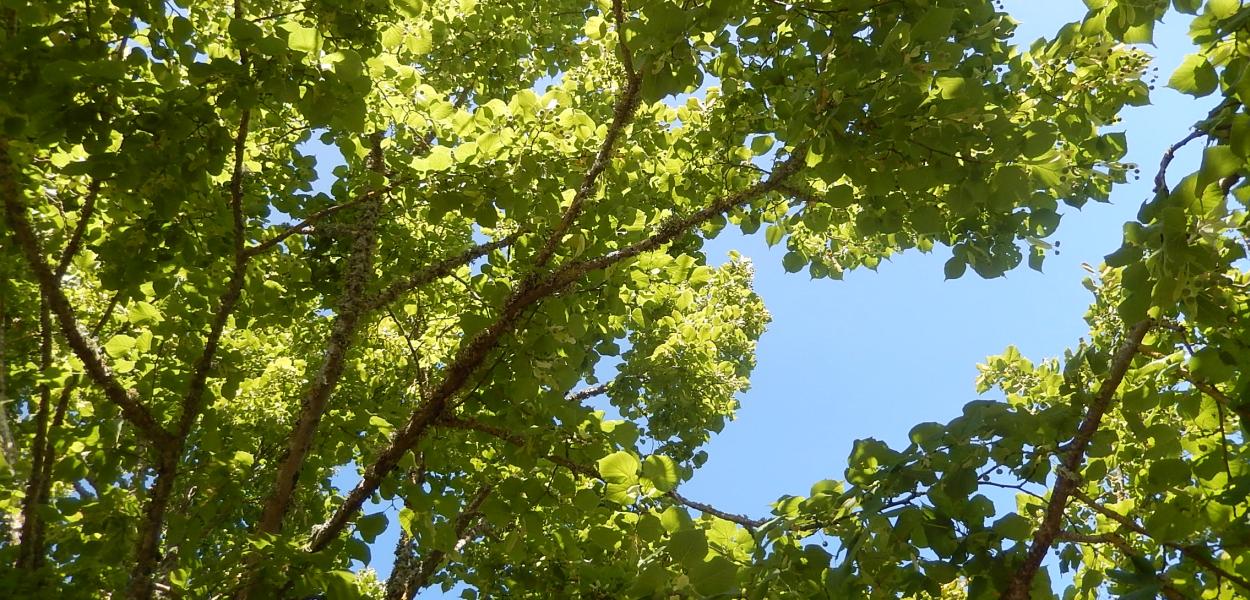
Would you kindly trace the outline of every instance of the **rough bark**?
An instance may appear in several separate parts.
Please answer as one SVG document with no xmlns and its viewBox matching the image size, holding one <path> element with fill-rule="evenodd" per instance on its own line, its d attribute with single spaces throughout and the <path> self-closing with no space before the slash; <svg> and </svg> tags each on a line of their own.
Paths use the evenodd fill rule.
<svg viewBox="0 0 1250 600">
<path fill-rule="evenodd" d="M 571 263 L 546 276 L 529 279 L 509 298 L 496 321 L 462 346 L 445 370 L 443 381 L 434 389 L 366 469 L 361 480 L 331 517 L 313 530 L 307 547 L 310 552 L 319 552 L 341 533 L 367 499 L 394 469 L 404 454 L 419 443 L 431 425 L 442 416 L 453 397 L 458 394 L 504 336 L 512 331 L 526 310 L 593 271 L 601 270 L 660 247 L 713 217 L 776 189 L 800 168 L 806 156 L 805 148 L 799 147 L 775 169 L 769 178 L 738 192 L 726 195 L 690 215 L 669 220 L 648 238 L 614 252 L 592 259 Z"/>
<path fill-rule="evenodd" d="M 1153 320 L 1147 319 L 1136 323 L 1128 333 L 1122 345 L 1114 356 L 1108 374 L 1087 409 L 1086 413 L 1066 451 L 1057 470 L 1057 480 L 1041 523 L 1035 533 L 1024 561 L 1017 569 L 1002 596 L 1003 600 L 1028 600 L 1033 579 L 1061 529 L 1061 522 L 1069 500 L 1079 484 L 1077 476 L 1084 461 L 1086 449 L 1115 397 L 1116 392 L 1137 352 L 1142 340 L 1153 324 Z"/>
</svg>

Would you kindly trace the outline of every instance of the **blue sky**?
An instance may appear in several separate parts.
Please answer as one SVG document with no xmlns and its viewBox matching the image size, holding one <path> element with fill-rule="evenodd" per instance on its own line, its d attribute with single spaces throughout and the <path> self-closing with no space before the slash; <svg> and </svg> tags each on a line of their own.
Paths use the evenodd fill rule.
<svg viewBox="0 0 1250 600">
<path fill-rule="evenodd" d="M 1156 47 L 1147 47 L 1161 73 L 1150 106 L 1129 109 L 1119 130 L 1127 131 L 1130 161 L 1142 166 L 1142 179 L 1116 188 L 1110 204 L 1089 203 L 1080 211 L 1069 207 L 1053 240 L 1060 240 L 1059 254 L 1048 256 L 1042 274 L 1022 266 L 999 279 L 982 280 L 970 271 L 960 280 L 943 281 L 943 265 L 951 252 L 940 246 L 931 253 L 907 252 L 879 265 L 878 269 L 849 272 L 844 281 L 810 280 L 804 273 L 788 274 L 781 267 L 782 245 L 768 249 L 762 236 L 741 236 L 730 229 L 705 247 L 710 257 L 722 258 L 732 248 L 755 260 L 756 287 L 774 318 L 758 347 L 758 364 L 736 420 L 708 445 L 709 461 L 682 490 L 684 494 L 735 512 L 762 515 L 779 494 L 807 495 L 811 483 L 827 478 L 841 479 L 853 440 L 871 436 L 903 448 L 911 426 L 924 421 L 945 422 L 959 415 L 964 404 L 975 398 L 976 364 L 1013 344 L 1034 361 L 1061 354 L 1088 331 L 1082 317 L 1092 297 L 1081 283 L 1087 274 L 1080 264 L 1099 265 L 1105 255 L 1119 247 L 1123 223 L 1136 217 L 1164 149 L 1184 136 L 1215 102 L 1198 102 L 1164 87 L 1169 74 L 1189 51 L 1188 20 L 1172 14 L 1156 31 Z M 1007 0 L 1005 10 L 1022 23 L 1016 37 L 1024 45 L 1085 14 L 1081 0 Z M 1197 168 L 1199 145 L 1182 150 L 1170 170 L 1175 176 Z"/>
<path fill-rule="evenodd" d="M 909 252 L 884 263 L 875 271 L 849 272 L 844 281 L 811 280 L 804 274 L 786 274 L 780 265 L 784 247 L 767 248 L 761 235 L 745 237 L 730 228 L 704 248 L 714 261 L 722 261 L 732 248 L 756 262 L 756 288 L 774 317 L 760 344 L 752 389 L 742 396 L 738 418 L 708 445 L 709 461 L 681 490 L 684 495 L 733 512 L 763 517 L 781 494 L 806 495 L 811 484 L 824 478 L 841 479 L 854 439 L 874 437 L 901 448 L 912 425 L 926 421 L 949 421 L 975 396 L 976 364 L 1013 344 L 1034 361 L 1060 354 L 1088 331 L 1082 318 L 1091 297 L 1080 281 L 1087 275 L 1080 264 L 1096 265 L 1120 244 L 1121 224 L 1133 218 L 1141 202 L 1149 196 L 1150 182 L 1164 148 L 1183 137 L 1214 102 L 1196 102 L 1164 87 L 1167 77 L 1191 47 L 1186 36 L 1188 20 L 1174 14 L 1156 30 L 1156 47 L 1145 47 L 1156 59 L 1160 77 L 1149 106 L 1129 110 L 1119 130 L 1128 132 L 1129 160 L 1142 166 L 1142 179 L 1115 189 L 1111 204 L 1090 204 L 1081 210 L 1069 209 L 1052 241 L 1060 240 L 1059 254 L 1048 257 L 1042 274 L 1022 267 L 997 280 L 980 280 L 970 271 L 960 280 L 944 281 L 942 265 L 951 255 L 945 247 L 928 254 Z M 1022 23 L 1016 39 L 1024 45 L 1085 14 L 1081 0 L 1006 0 L 1006 10 Z M 373 546 L 373 566 L 383 578 L 389 573 L 397 527 L 392 526 Z M 1197 168 L 1197 144 L 1178 154 L 1171 173 L 1185 173 Z M 322 167 L 336 163 L 335 157 L 321 155 Z M 440 597 L 436 589 L 422 597 Z"/>
</svg>

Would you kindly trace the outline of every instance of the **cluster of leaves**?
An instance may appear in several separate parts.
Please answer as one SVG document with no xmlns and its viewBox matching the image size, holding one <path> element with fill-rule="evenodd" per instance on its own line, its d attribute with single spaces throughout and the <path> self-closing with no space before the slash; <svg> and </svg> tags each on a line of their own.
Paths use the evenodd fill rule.
<svg viewBox="0 0 1250 600">
<path fill-rule="evenodd" d="M 1147 204 L 1093 287 L 1090 340 L 1060 362 L 1030 363 L 1011 352 L 986 364 L 982 386 L 1006 392 L 1007 402 L 974 402 L 952 423 L 919 425 L 903 451 L 867 439 L 856 444 L 845 482 L 818 482 L 808 498 L 782 498 L 767 521 L 726 513 L 678 492 L 706 457 L 699 448 L 732 417 L 769 314 L 751 287 L 752 265 L 736 256 L 719 266 L 700 247 L 729 224 L 787 248 L 781 267 L 830 278 L 910 249 L 952 248 L 945 274 L 996 277 L 1025 261 L 1039 269 L 1063 204 L 1103 201 L 1130 173 L 1123 135 L 1102 133 L 1124 106 L 1148 102 L 1145 54 L 1122 43 L 1146 40 L 1167 2 L 1092 2 L 1089 16 L 1025 50 L 1008 44 L 1015 23 L 989 1 L 562 0 L 533 7 L 469 0 L 1 1 L 0 6 L 0 409 L 0 511 L 4 517 L 0 595 L 43 597 L 409 597 L 428 585 L 468 584 L 470 596 L 693 596 L 1050 597 L 1040 559 L 1058 542 L 1062 567 L 1078 569 L 1073 592 L 1230 598 L 1250 590 L 1244 437 L 1250 412 L 1245 254 L 1248 142 L 1246 28 L 1250 10 L 1227 0 L 1186 3 L 1201 50 L 1170 80 L 1173 88 L 1227 99 L 1191 136 L 1210 140 L 1201 170 Z M 365 568 L 390 522 L 402 528 L 393 573 L 384 584 Z M 1019 510 L 1000 517 L 982 487 L 1019 490 Z M 328 186 L 318 179 L 316 145 L 343 154 Z M 809 542 L 818 532 L 837 543 L 832 550 Z M 361 515 L 369 501 L 398 509 Z M 600 395 L 624 418 L 608 419 Z"/>
</svg>

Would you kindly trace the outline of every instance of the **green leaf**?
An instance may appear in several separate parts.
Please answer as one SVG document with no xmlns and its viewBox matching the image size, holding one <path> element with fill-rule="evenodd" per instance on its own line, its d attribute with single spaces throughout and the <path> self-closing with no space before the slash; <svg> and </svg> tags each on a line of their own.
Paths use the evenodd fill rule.
<svg viewBox="0 0 1250 600">
<path fill-rule="evenodd" d="M 689 566 L 689 574 L 691 583 L 697 591 L 706 596 L 714 596 L 728 593 L 736 587 L 737 579 L 737 567 L 733 562 L 722 556 L 716 555 L 707 560 L 696 563 Z"/>
<path fill-rule="evenodd" d="M 714 272 L 712 268 L 705 265 L 700 265 L 692 270 L 687 280 L 690 285 L 696 289 L 705 285 L 711 281 Z"/>
<path fill-rule="evenodd" d="M 940 98 L 947 100 L 961 100 L 974 101 L 979 99 L 983 93 L 981 87 L 976 81 L 961 77 L 937 77 L 934 81 L 934 85 L 939 94 Z"/>
<path fill-rule="evenodd" d="M 423 163 L 425 170 L 434 171 L 444 171 L 450 168 L 455 162 L 451 149 L 444 146 L 436 146 L 430 149 L 429 155 L 425 158 Z"/>
<path fill-rule="evenodd" d="M 228 26 L 228 32 L 235 41 L 241 45 L 247 46 L 260 39 L 264 34 L 260 27 L 246 19 L 232 18 Z"/>
<path fill-rule="evenodd" d="M 386 529 L 388 522 L 385 512 L 379 512 L 361 517 L 356 521 L 356 528 L 366 543 L 371 543 Z"/>
<path fill-rule="evenodd" d="M 778 224 L 771 224 L 766 228 L 765 235 L 765 240 L 768 246 L 770 247 L 774 246 L 783 239 L 785 232 L 785 228 Z"/>
<path fill-rule="evenodd" d="M 911 29 L 910 38 L 915 42 L 928 42 L 946 38 L 950 32 L 956 12 L 954 8 L 934 6 L 924 10 L 921 17 Z"/>
<path fill-rule="evenodd" d="M 1153 34 L 1156 21 L 1148 18 L 1145 22 L 1128 27 L 1119 40 L 1127 44 L 1154 44 Z"/>
<path fill-rule="evenodd" d="M 967 262 L 959 257 L 953 257 L 944 264 L 944 276 L 946 280 L 958 279 L 966 272 L 967 266 Z"/>
<path fill-rule="evenodd" d="M 316 29 L 312 28 L 308 28 L 296 25 L 290 25 L 288 28 L 288 47 L 294 50 L 307 53 L 311 53 L 317 50 L 319 35 Z"/>
<path fill-rule="evenodd" d="M 795 273 L 803 269 L 808 263 L 807 259 L 802 254 L 792 251 L 786 253 L 783 257 L 783 267 L 787 273 Z"/>
<path fill-rule="evenodd" d="M 600 40 L 607 32 L 607 22 L 600 16 L 596 15 L 589 18 L 585 24 L 583 30 L 587 37 L 592 40 Z"/>
<path fill-rule="evenodd" d="M 773 137 L 769 135 L 757 135 L 751 140 L 750 147 L 754 155 L 759 156 L 763 155 L 769 152 L 775 144 L 775 141 Z"/>
<path fill-rule="evenodd" d="M 684 508 L 676 506 L 670 506 L 662 512 L 660 516 L 661 525 L 667 532 L 672 533 L 684 529 L 689 529 L 693 527 L 693 522 L 689 515 Z"/>
<path fill-rule="evenodd" d="M 671 458 L 661 455 L 650 455 L 643 461 L 641 469 L 643 479 L 650 482 L 660 492 L 666 493 L 674 489 L 680 480 L 680 475 L 676 464 Z"/>
<path fill-rule="evenodd" d="M 1208 146 L 1204 151 L 1201 166 L 1195 189 L 1196 193 L 1202 193 L 1207 186 L 1218 182 L 1224 178 L 1237 173 L 1245 164 L 1244 160 L 1236 155 L 1232 148 L 1227 145 Z"/>
<path fill-rule="evenodd" d="M 320 578 L 328 596 L 336 599 L 351 600 L 362 598 L 356 585 L 356 576 L 349 571 L 338 570 L 320 574 Z"/>
<path fill-rule="evenodd" d="M 104 350 L 109 356 L 116 357 L 125 356 L 136 344 L 136 338 L 123 334 L 116 334 L 104 344 Z"/>
<path fill-rule="evenodd" d="M 925 204 L 915 208 L 908 214 L 908 218 L 911 222 L 916 233 L 927 234 L 939 233 L 945 229 L 946 223 L 940 210 L 932 205 Z"/>
<path fill-rule="evenodd" d="M 398 516 L 402 530 L 410 536 L 414 536 L 415 527 L 416 513 L 410 508 L 406 506 L 400 509 Z"/>
<path fill-rule="evenodd" d="M 1057 133 L 1052 126 L 1045 123 L 1033 123 L 1024 137 L 1023 156 L 1030 158 L 1036 158 L 1054 149 L 1055 144 L 1057 140 Z"/>
<path fill-rule="evenodd" d="M 131 304 L 127 310 L 127 315 L 128 321 L 132 324 L 141 326 L 149 324 L 160 323 L 163 319 L 158 309 L 148 302 L 139 301 Z"/>
<path fill-rule="evenodd" d="M 255 461 L 254 456 L 250 453 L 242 451 L 236 451 L 230 461 L 239 469 L 251 468 Z"/>
<path fill-rule="evenodd" d="M 825 193 L 824 198 L 831 207 L 838 208 L 848 208 L 854 203 L 855 197 L 855 191 L 852 187 L 844 185 L 837 185 L 832 187 Z"/>
<path fill-rule="evenodd" d="M 1031 538 L 1033 534 L 1033 525 L 1028 519 L 1016 513 L 1010 513 L 994 522 L 992 526 L 995 533 L 1006 539 L 1021 541 L 1026 540 Z"/>
<path fill-rule="evenodd" d="M 673 560 L 681 564 L 689 565 L 701 563 L 708 553 L 708 546 L 705 532 L 700 529 L 679 529 L 671 531 L 668 544 L 668 551 Z"/>
<path fill-rule="evenodd" d="M 1250 115 L 1239 113 L 1233 116 L 1230 129 L 1229 146 L 1235 155 L 1243 159 L 1250 159 Z"/>
<path fill-rule="evenodd" d="M 1177 11 L 1187 14 L 1193 15 L 1197 14 L 1202 5 L 1202 0 L 1173 0 L 1173 4 Z"/>
<path fill-rule="evenodd" d="M 909 439 L 914 443 L 927 450 L 934 448 L 941 439 L 945 431 L 945 427 L 939 423 L 933 422 L 928 422 L 919 424 L 912 428 L 909 434 Z"/>
<path fill-rule="evenodd" d="M 1227 19 L 1237 13 L 1242 7 L 1241 0 L 1209 0 L 1207 5 L 1210 13 L 1217 19 Z"/>
<path fill-rule="evenodd" d="M 374 415 L 369 417 L 369 422 L 370 426 L 383 435 L 388 436 L 394 430 L 394 426 L 386 420 L 378 416 Z"/>
<path fill-rule="evenodd" d="M 1206 96 L 1214 92 L 1218 84 L 1218 77 L 1214 68 L 1205 56 L 1198 54 L 1188 55 L 1169 79 L 1168 86 L 1180 92 L 1196 97 Z"/>
<path fill-rule="evenodd" d="M 624 451 L 617 451 L 598 460 L 597 464 L 600 475 L 606 482 L 619 484 L 632 485 L 637 482 L 638 472 L 641 464 L 634 454 Z"/>
</svg>

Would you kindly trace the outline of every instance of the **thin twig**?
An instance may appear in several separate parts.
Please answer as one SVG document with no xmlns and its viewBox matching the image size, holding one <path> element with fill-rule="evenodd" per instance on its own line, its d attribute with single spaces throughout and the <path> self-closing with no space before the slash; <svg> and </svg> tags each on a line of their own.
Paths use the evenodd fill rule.
<svg viewBox="0 0 1250 600">
<path fill-rule="evenodd" d="M 407 292 L 437 280 L 474 261 L 494 251 L 510 246 L 522 235 L 523 231 L 517 231 L 501 239 L 474 246 L 457 255 L 444 259 L 425 268 L 401 281 L 393 283 L 365 301 L 365 309 L 371 311 L 382 307 L 394 301 Z"/>
<path fill-rule="evenodd" d="M 1179 141 L 1170 146 L 1163 154 L 1158 171 L 1154 179 L 1154 186 L 1153 191 L 1157 194 L 1168 194 L 1169 190 L 1166 179 L 1166 172 L 1170 164 L 1175 157 L 1175 153 L 1190 142 L 1206 135 L 1203 131 L 1195 130 Z"/>
<path fill-rule="evenodd" d="M 1250 580 L 1225 570 L 1202 553 L 1205 548 L 1155 540 L 1158 544 L 1180 552 L 1185 556 L 1207 570 L 1212 572 L 1235 583 L 1250 593 Z M 1148 530 L 1129 517 L 1111 509 L 1101 504 L 1080 490 L 1076 490 L 1072 495 L 1091 509 L 1132 531 L 1146 538 L 1153 539 Z"/>
<path fill-rule="evenodd" d="M 525 446 L 527 441 L 524 437 L 503 428 L 487 424 L 474 419 L 454 418 L 444 418 L 439 421 L 437 425 L 480 432 L 502 440 L 514 446 Z M 716 517 L 736 523 L 750 530 L 760 527 L 766 520 L 747 517 L 718 509 L 708 504 L 690 500 L 673 490 L 664 495 L 680 504 Z M 603 479 L 597 468 L 579 463 L 557 455 L 547 455 L 546 460 L 567 468 L 572 472 L 584 476 Z"/>
<path fill-rule="evenodd" d="M 261 243 L 245 248 L 245 254 L 250 257 L 258 255 L 274 247 L 292 235 L 306 232 L 307 228 L 324 218 L 339 211 L 356 206 L 394 189 L 399 186 L 402 182 L 394 182 L 382 188 L 372 190 L 350 201 L 335 205 L 314 213 L 299 222 L 284 229 L 277 234 Z"/>
</svg>

